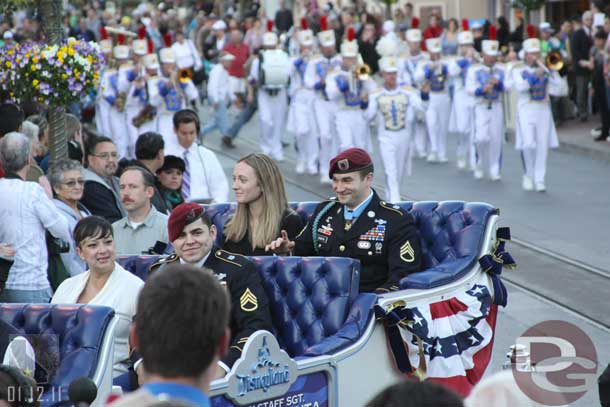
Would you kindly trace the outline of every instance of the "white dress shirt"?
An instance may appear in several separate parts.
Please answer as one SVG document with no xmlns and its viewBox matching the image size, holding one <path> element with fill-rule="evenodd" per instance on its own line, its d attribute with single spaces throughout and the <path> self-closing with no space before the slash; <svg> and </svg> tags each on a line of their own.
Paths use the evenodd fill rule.
<svg viewBox="0 0 610 407">
<path fill-rule="evenodd" d="M 230 78 L 227 70 L 223 66 L 222 64 L 218 63 L 211 69 L 207 86 L 208 97 L 212 103 L 226 103 L 227 101 L 232 99 L 231 87 L 229 86 Z"/>
<path fill-rule="evenodd" d="M 115 334 L 114 365 L 114 377 L 127 371 L 126 364 L 120 362 L 129 359 L 129 349 L 128 342 L 130 325 L 136 312 L 138 295 L 144 283 L 141 279 L 122 268 L 119 264 L 115 262 L 115 267 L 101 291 L 86 304 L 108 306 L 114 308 L 115 314 L 119 319 Z M 90 270 L 86 272 L 67 279 L 58 287 L 51 301 L 54 304 L 75 304 L 85 288 L 90 276 Z"/>
<path fill-rule="evenodd" d="M 47 196 L 41 186 L 33 182 L 27 182 L 20 179 L 13 179 L 1 178 L 0 184 L 0 243 L 10 243 L 16 251 L 13 264 L 10 270 L 6 285 L 6 289 L 23 290 L 40 290 L 49 289 L 50 285 L 47 278 L 48 258 L 45 236 L 45 230 L 49 231 L 52 235 L 67 242 L 71 242 L 71 235 L 66 219 Z"/>
<path fill-rule="evenodd" d="M 187 200 L 192 201 L 212 200 L 215 203 L 227 202 L 229 191 L 229 186 L 227 178 L 223 169 L 215 153 L 203 146 L 194 143 L 187 149 L 180 145 L 176 146 L 171 146 L 167 150 L 166 155 L 174 155 L 184 159 L 186 154 L 188 162 L 188 169 L 190 176 L 190 194 Z"/>
</svg>

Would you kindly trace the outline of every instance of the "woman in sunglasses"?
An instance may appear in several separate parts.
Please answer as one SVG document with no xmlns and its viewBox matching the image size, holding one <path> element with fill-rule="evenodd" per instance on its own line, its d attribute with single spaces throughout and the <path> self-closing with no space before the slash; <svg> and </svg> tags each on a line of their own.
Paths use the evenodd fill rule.
<svg viewBox="0 0 610 407">
<path fill-rule="evenodd" d="M 74 160 L 60 160 L 50 166 L 48 176 L 53 192 L 54 197 L 53 202 L 67 220 L 71 233 L 75 226 L 80 219 L 91 215 L 85 206 L 79 202 L 83 196 L 84 184 L 83 168 L 81 164 Z M 61 253 L 61 259 L 64 265 L 68 270 L 71 276 L 79 274 L 86 270 L 86 265 L 76 253 L 74 241 L 69 242 L 70 247 L 68 253 Z"/>
</svg>

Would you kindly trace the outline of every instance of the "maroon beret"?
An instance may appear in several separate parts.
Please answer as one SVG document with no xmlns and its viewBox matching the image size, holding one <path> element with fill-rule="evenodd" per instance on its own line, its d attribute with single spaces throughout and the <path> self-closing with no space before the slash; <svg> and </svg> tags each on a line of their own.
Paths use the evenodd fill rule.
<svg viewBox="0 0 610 407">
<path fill-rule="evenodd" d="M 332 180 L 333 174 L 341 174 L 348 173 L 370 168 L 371 172 L 373 171 L 373 163 L 371 157 L 365 150 L 358 148 L 351 148 L 341 152 L 330 161 L 329 176 Z"/>
<path fill-rule="evenodd" d="M 200 217 L 204 212 L 204 208 L 197 203 L 187 202 L 188 203 L 183 203 L 175 207 L 171 213 L 168 220 L 168 236 L 171 243 L 178 238 L 186 226 L 200 218 Z"/>
</svg>

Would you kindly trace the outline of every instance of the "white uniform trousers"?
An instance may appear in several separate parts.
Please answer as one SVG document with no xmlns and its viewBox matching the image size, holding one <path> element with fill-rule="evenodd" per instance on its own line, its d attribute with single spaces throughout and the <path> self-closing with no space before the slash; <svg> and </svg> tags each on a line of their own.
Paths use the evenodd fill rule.
<svg viewBox="0 0 610 407">
<path fill-rule="evenodd" d="M 95 120 L 97 132 L 101 135 L 108 137 L 112 137 L 112 134 L 110 126 L 110 119 L 109 115 L 111 106 L 105 99 L 99 98 L 95 104 Z"/>
<path fill-rule="evenodd" d="M 111 133 L 111 137 L 113 141 L 116 146 L 119 157 L 123 158 L 128 156 L 128 152 L 129 136 L 127 128 L 126 117 L 125 111 L 119 112 L 115 107 L 111 107 L 109 111 L 109 117 Z"/>
<path fill-rule="evenodd" d="M 176 135 L 174 131 L 173 124 L 173 116 L 174 112 L 163 112 L 157 114 L 156 119 L 156 131 L 163 136 L 164 143 L 164 147 L 165 151 L 173 151 L 180 150 L 180 146 Z"/>
<path fill-rule="evenodd" d="M 302 89 L 297 91 L 292 100 L 288 116 L 287 130 L 295 135 L 295 140 L 298 152 L 297 157 L 298 165 L 303 167 L 310 174 L 318 174 L 317 163 L 319 150 L 313 105 L 315 94 L 311 91 L 306 89 Z"/>
<path fill-rule="evenodd" d="M 338 109 L 335 115 L 335 122 L 339 143 L 339 151 L 343 151 L 350 148 L 355 147 L 364 149 L 370 151 L 372 146 L 370 141 L 369 126 L 364 116 L 364 111 L 359 108 L 347 109 L 349 108 Z"/>
<path fill-rule="evenodd" d="M 322 178 L 328 178 L 329 167 L 331 159 L 338 154 L 338 144 L 335 131 L 334 119 L 337 108 L 336 104 L 332 102 L 318 98 L 314 100 L 314 111 L 318 127 L 319 139 L 319 162 L 320 174 Z"/>
<path fill-rule="evenodd" d="M 446 145 L 450 111 L 451 107 L 451 102 L 448 93 L 444 92 L 431 92 L 428 108 L 426 111 L 426 120 L 428 133 L 429 147 L 429 154 L 435 154 L 439 161 L 447 161 Z"/>
<path fill-rule="evenodd" d="M 397 131 L 389 131 L 381 126 L 378 127 L 378 138 L 381 157 L 384 165 L 384 169 L 386 177 L 387 191 L 386 199 L 390 202 L 401 202 L 400 189 L 400 184 L 403 179 L 405 174 L 410 175 L 411 171 L 411 163 L 412 147 L 413 143 L 411 133 L 412 129 L 407 124 L 407 128 Z"/>
<path fill-rule="evenodd" d="M 503 107 L 501 101 L 492 102 L 490 110 L 487 102 L 475 104 L 475 128 L 473 137 L 475 149 L 475 168 L 482 169 L 483 161 L 486 157 L 489 165 L 489 174 L 492 178 L 500 175 L 504 130 Z"/>
<path fill-rule="evenodd" d="M 258 93 L 259 120 L 260 122 L 260 137 L 259 142 L 261 151 L 274 159 L 279 161 L 283 160 L 282 138 L 284 129 L 287 103 L 286 90 L 281 88 L 273 97 L 268 91 L 259 88 Z"/>
<path fill-rule="evenodd" d="M 472 139 L 474 115 L 474 100 L 463 88 L 455 92 L 452 105 L 448 131 L 456 134 L 457 140 L 457 149 L 456 154 L 459 161 L 466 161 L 469 156 L 472 164 L 474 153 Z"/>
<path fill-rule="evenodd" d="M 548 154 L 548 149 L 558 145 L 553 122 L 551 110 L 548 103 L 529 103 L 527 106 L 527 114 L 522 113 L 521 110 L 517 112 L 517 118 L 520 134 L 520 144 L 516 147 L 521 148 L 525 174 L 537 184 L 544 183 L 546 172 L 546 165 Z"/>
<path fill-rule="evenodd" d="M 421 118 L 416 120 L 414 127 L 414 144 L 415 150 L 420 158 L 425 158 L 427 154 L 428 148 L 428 131 L 424 112 L 421 113 Z"/>
<path fill-rule="evenodd" d="M 140 106 L 128 106 L 125 108 L 126 118 L 126 125 L 128 133 L 128 142 L 127 157 L 131 159 L 135 159 L 135 145 L 137 141 L 139 134 L 142 134 L 141 130 L 142 126 L 139 128 L 135 127 L 132 122 L 133 118 L 137 116 L 140 111 L 142 107 Z"/>
</svg>

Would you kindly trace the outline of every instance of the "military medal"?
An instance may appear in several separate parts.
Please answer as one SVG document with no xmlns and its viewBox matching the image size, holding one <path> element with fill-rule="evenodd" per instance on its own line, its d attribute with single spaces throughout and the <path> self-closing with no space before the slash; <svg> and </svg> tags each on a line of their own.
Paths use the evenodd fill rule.
<svg viewBox="0 0 610 407">
<path fill-rule="evenodd" d="M 351 229 L 352 225 L 352 220 L 346 220 L 345 223 L 344 229 L 347 231 Z"/>
</svg>

